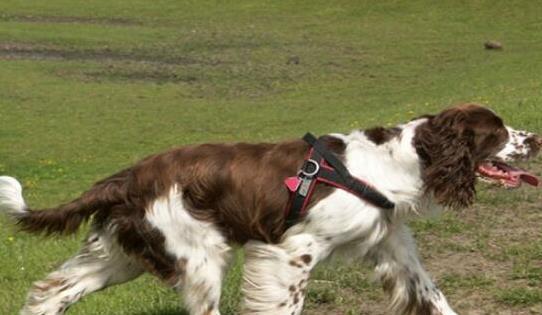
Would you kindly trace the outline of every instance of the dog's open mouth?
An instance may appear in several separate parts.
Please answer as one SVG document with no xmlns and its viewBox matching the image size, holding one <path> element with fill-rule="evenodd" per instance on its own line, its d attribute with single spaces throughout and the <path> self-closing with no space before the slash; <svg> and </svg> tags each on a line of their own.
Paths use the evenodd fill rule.
<svg viewBox="0 0 542 315">
<path fill-rule="evenodd" d="M 525 170 L 511 166 L 503 162 L 487 160 L 482 163 L 478 166 L 477 173 L 481 178 L 491 182 L 498 183 L 508 188 L 515 188 L 521 186 L 522 182 L 526 183 L 533 186 L 539 186 L 539 178 Z"/>
</svg>

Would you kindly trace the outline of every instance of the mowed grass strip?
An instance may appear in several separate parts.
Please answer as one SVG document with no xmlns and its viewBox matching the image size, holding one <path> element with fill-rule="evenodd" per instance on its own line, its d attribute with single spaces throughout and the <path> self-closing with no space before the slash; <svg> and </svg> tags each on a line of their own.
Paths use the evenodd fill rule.
<svg viewBox="0 0 542 315">
<path fill-rule="evenodd" d="M 532 1 L 497 2 L 489 1 L 435 3 L 430 1 L 391 2 L 361 1 L 313 1 L 309 2 L 243 1 L 151 1 L 2 1 L 0 8 L 0 173 L 15 176 L 23 183 L 28 204 L 46 208 L 75 197 L 95 181 L 148 155 L 181 144 L 224 141 L 270 141 L 301 136 L 306 130 L 315 133 L 338 132 L 378 125 L 392 125 L 452 104 L 469 101 L 488 104 L 515 126 L 542 133 L 542 74 L 540 6 Z M 443 219 L 425 219 L 412 223 L 424 261 L 459 313 L 541 313 L 541 193 L 528 187 L 513 192 L 480 185 L 478 206 L 461 212 L 446 214 Z M 48 239 L 19 233 L 0 217 L 0 314 L 17 314 L 32 282 L 42 278 L 75 252 L 86 229 L 73 237 Z M 370 278 L 370 271 L 358 263 L 318 268 L 309 289 L 306 314 L 387 314 L 385 298 Z M 181 312 L 180 297 L 151 277 L 145 276 L 136 281 L 87 297 L 70 311 L 75 314 L 167 315 Z M 221 305 L 222 314 L 237 314 L 242 255 L 239 251 L 228 276 Z M 500 51 L 484 51 L 483 42 L 489 39 L 500 40 L 505 48 Z M 540 160 L 524 165 L 541 173 Z"/>
</svg>

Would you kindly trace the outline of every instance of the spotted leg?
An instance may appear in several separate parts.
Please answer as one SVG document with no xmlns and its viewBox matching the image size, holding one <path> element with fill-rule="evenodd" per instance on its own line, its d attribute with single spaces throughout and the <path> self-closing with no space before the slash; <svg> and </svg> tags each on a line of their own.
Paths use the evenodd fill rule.
<svg viewBox="0 0 542 315">
<path fill-rule="evenodd" d="M 324 244 L 309 234 L 299 234 L 288 237 L 279 245 L 266 244 L 259 242 L 250 242 L 245 246 L 246 256 L 244 275 L 244 281 L 242 289 L 244 296 L 242 315 L 299 315 L 302 311 L 306 287 L 310 272 L 317 262 L 327 256 L 328 251 Z"/>
<path fill-rule="evenodd" d="M 394 314 L 405 315 L 456 315 L 447 302 L 444 296 L 431 280 L 429 276 L 421 265 L 417 253 L 415 242 L 408 229 L 404 225 L 400 225 L 391 231 L 388 237 L 372 256 L 375 260 L 376 264 L 376 276 L 381 282 L 385 291 L 387 292 L 391 299 L 391 308 Z"/>
<path fill-rule="evenodd" d="M 108 233 L 95 231 L 90 234 L 79 253 L 64 263 L 60 268 L 49 275 L 44 280 L 34 283 L 29 293 L 26 303 L 21 311 L 21 315 L 62 315 L 73 304 L 86 295 L 112 285 L 129 281 L 139 276 L 144 271 L 132 258 L 128 257 L 112 239 Z"/>
<path fill-rule="evenodd" d="M 180 282 L 177 287 L 184 297 L 184 303 L 191 315 L 220 315 L 219 309 L 219 305 L 225 262 L 224 258 L 211 255 L 204 255 L 197 257 L 191 257 L 188 259 L 180 259 L 178 263 L 180 272 L 179 276 Z"/>
</svg>

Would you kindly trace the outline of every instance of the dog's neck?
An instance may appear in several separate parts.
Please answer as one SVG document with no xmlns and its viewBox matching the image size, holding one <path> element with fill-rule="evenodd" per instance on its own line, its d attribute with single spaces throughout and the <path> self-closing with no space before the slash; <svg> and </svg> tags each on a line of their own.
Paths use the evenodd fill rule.
<svg viewBox="0 0 542 315">
<path fill-rule="evenodd" d="M 387 197 L 396 204 L 396 212 L 402 213 L 416 211 L 422 202 L 426 202 L 425 197 L 421 195 L 423 183 L 421 176 L 421 163 L 412 142 L 416 129 L 426 119 L 419 119 L 406 124 L 395 127 L 396 134 L 385 141 L 376 143 L 368 132 L 361 130 L 354 131 L 347 135 L 334 135 L 344 141 L 346 145 L 345 156 L 345 163 L 352 174 L 374 186 Z"/>
</svg>

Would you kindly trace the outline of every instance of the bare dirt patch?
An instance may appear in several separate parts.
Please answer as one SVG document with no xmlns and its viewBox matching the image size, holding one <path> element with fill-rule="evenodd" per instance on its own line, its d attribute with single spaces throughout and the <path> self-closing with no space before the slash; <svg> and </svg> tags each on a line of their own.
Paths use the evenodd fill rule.
<svg viewBox="0 0 542 315">
<path fill-rule="evenodd" d="M 7 21 L 31 23 L 44 23 L 67 24 L 92 24 L 116 26 L 138 26 L 143 24 L 142 22 L 131 19 L 116 17 L 101 18 L 97 17 L 68 16 L 56 16 L 34 15 L 0 15 L 0 21 Z"/>
<path fill-rule="evenodd" d="M 171 71 L 149 70 L 118 71 L 112 70 L 106 70 L 102 71 L 85 72 L 84 76 L 89 79 L 98 81 L 103 80 L 135 81 L 144 81 L 158 83 L 177 83 L 181 82 L 188 83 L 194 83 L 198 81 L 197 76 L 179 74 Z"/>
<path fill-rule="evenodd" d="M 14 43 L 0 43 L 0 59 L 20 59 L 43 60 L 58 60 L 101 61 L 110 61 L 133 62 L 152 63 L 174 65 L 201 64 L 212 65 L 216 64 L 220 61 L 213 61 L 197 60 L 193 58 L 178 56 L 173 56 L 151 55 L 149 53 L 140 51 L 122 52 L 117 51 L 107 48 L 99 49 L 75 50 L 54 46 L 37 45 Z"/>
</svg>

